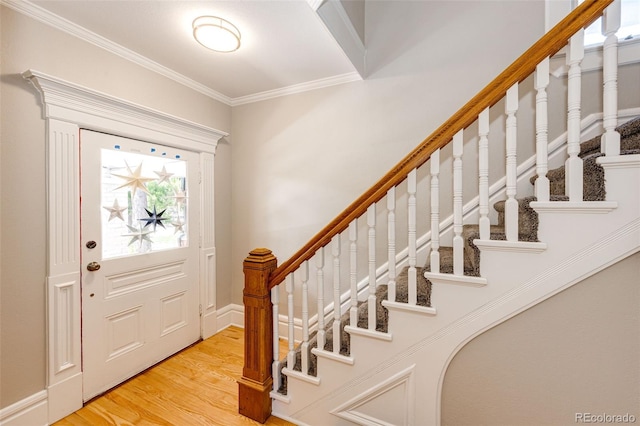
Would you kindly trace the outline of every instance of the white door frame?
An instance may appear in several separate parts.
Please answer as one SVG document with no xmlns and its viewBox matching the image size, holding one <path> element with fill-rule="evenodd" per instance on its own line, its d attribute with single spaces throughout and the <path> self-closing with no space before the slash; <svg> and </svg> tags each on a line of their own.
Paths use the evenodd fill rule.
<svg viewBox="0 0 640 426">
<path fill-rule="evenodd" d="M 80 262 L 80 189 L 79 130 L 84 128 L 198 152 L 200 156 L 201 178 L 200 266 L 201 334 L 204 339 L 216 332 L 216 280 L 214 206 L 214 159 L 217 143 L 226 133 L 144 107 L 29 69 L 22 75 L 41 92 L 44 117 L 46 121 L 47 195 L 47 268 L 46 272 L 47 336 L 47 378 L 48 420 L 52 423 L 82 407 L 82 400 Z"/>
</svg>

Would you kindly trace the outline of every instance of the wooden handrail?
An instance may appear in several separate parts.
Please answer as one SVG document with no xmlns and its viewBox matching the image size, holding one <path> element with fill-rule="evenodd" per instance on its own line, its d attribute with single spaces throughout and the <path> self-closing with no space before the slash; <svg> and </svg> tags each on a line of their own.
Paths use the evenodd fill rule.
<svg viewBox="0 0 640 426">
<path fill-rule="evenodd" d="M 448 144 L 456 133 L 472 124 L 483 110 L 496 104 L 511 86 L 522 81 L 534 72 L 537 65 L 544 59 L 553 55 L 566 45 L 571 37 L 579 30 L 586 27 L 600 17 L 613 0 L 586 0 L 540 39 L 448 120 L 438 128 L 382 178 L 341 213 L 290 258 L 271 273 L 268 284 L 270 289 L 282 282 L 286 276 L 297 269 L 304 261 L 308 260 L 322 247 L 326 246 L 334 236 L 344 231 L 353 220 L 363 215 L 370 205 L 382 199 L 389 189 L 399 184 L 405 179 L 409 172 L 425 163 L 434 151 Z"/>
</svg>

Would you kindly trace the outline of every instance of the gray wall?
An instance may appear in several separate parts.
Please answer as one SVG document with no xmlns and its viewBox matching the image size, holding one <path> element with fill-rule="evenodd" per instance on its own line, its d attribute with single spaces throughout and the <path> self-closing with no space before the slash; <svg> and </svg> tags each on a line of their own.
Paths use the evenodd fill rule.
<svg viewBox="0 0 640 426">
<path fill-rule="evenodd" d="M 1 88 L 0 201 L 1 247 L 0 272 L 1 295 L 0 316 L 0 407 L 4 407 L 44 389 L 46 384 L 45 309 L 45 123 L 39 95 L 20 75 L 28 69 L 33 69 L 164 112 L 228 132 L 231 126 L 231 108 L 86 42 L 26 17 L 2 5 L 0 9 L 1 29 Z M 230 174 L 231 152 L 229 141 L 221 141 L 216 158 L 216 200 L 219 306 L 227 305 L 231 301 L 229 252 L 230 248 Z"/>
<path fill-rule="evenodd" d="M 640 275 L 640 252 L 608 268 L 541 303 L 473 339 L 453 359 L 445 375 L 442 397 L 442 425 L 565 425 L 576 424 L 576 413 L 621 415 L 630 414 L 640 421 L 640 310 L 640 287 L 637 280 Z"/>
<path fill-rule="evenodd" d="M 367 48 L 367 80 L 236 107 L 233 111 L 232 130 L 234 149 L 232 164 L 233 199 L 233 265 L 239 265 L 251 249 L 262 246 L 272 249 L 280 261 L 284 261 L 474 95 L 544 33 L 544 2 L 478 1 L 373 1 L 366 4 L 365 37 Z M 243 277 L 240 269 L 232 269 L 234 303 L 241 303 Z"/>
</svg>

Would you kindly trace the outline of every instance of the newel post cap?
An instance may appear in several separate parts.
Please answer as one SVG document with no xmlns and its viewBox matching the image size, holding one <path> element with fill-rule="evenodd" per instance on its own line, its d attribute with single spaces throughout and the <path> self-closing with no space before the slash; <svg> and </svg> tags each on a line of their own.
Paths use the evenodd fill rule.
<svg viewBox="0 0 640 426">
<path fill-rule="evenodd" d="M 258 263 L 265 263 L 270 262 L 276 260 L 276 258 L 273 254 L 272 251 L 266 248 L 256 248 L 249 252 L 249 256 L 245 260 L 245 262 Z"/>
</svg>

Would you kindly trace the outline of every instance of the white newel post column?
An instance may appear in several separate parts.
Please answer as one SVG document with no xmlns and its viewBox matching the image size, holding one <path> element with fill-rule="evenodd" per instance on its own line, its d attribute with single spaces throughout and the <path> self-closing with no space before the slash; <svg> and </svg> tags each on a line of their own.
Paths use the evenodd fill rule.
<svg viewBox="0 0 640 426">
<path fill-rule="evenodd" d="M 317 296 L 317 314 L 318 318 L 317 339 L 317 348 L 323 350 L 325 345 L 325 329 L 324 306 L 324 247 L 321 247 L 316 255 Z"/>
<path fill-rule="evenodd" d="M 417 172 L 415 168 L 407 175 L 408 207 L 408 263 L 409 267 L 408 272 L 408 305 L 416 305 L 417 301 L 417 271 L 416 267 L 417 263 L 416 222 L 417 217 L 416 206 L 417 178 Z"/>
<path fill-rule="evenodd" d="M 387 191 L 388 226 L 388 300 L 396 302 L 396 279 L 397 275 L 396 264 L 396 230 L 395 209 L 396 205 L 395 194 L 395 187 L 393 187 Z"/>
<path fill-rule="evenodd" d="M 535 181 L 535 194 L 538 202 L 548 202 L 550 198 L 550 184 L 547 176 L 548 168 L 548 98 L 546 90 L 549 84 L 549 58 L 547 57 L 537 66 L 534 78 L 534 87 L 537 92 L 536 97 L 536 165 L 537 177 Z"/>
<path fill-rule="evenodd" d="M 479 126 L 479 144 L 478 142 L 479 167 L 479 236 L 481 240 L 490 240 L 490 220 L 488 216 L 489 212 L 489 160 L 488 145 L 489 123 L 489 108 L 487 108 L 480 113 L 478 118 Z"/>
<path fill-rule="evenodd" d="M 349 225 L 348 229 L 349 247 L 349 261 L 350 293 L 350 323 L 351 327 L 357 327 L 358 321 L 358 305 L 357 282 L 357 219 L 354 219 Z M 336 339 L 335 334 L 333 339 Z"/>
<path fill-rule="evenodd" d="M 340 254 L 341 250 L 340 243 L 340 234 L 333 237 L 332 242 L 333 270 L 333 288 L 334 310 L 333 335 L 333 352 L 337 354 L 340 350 L 341 309 L 340 298 Z M 352 309 L 351 315 L 357 314 L 357 298 L 354 304 L 352 299 L 351 311 Z M 353 312 L 354 306 L 356 307 L 356 313 Z"/>
<path fill-rule="evenodd" d="M 287 276 L 286 281 L 285 288 L 287 295 L 287 316 L 288 338 L 287 367 L 288 370 L 293 370 L 295 365 L 295 349 L 294 344 L 295 344 L 294 321 L 294 279 L 293 272 Z"/>
<path fill-rule="evenodd" d="M 369 274 L 368 297 L 367 301 L 368 305 L 368 330 L 376 330 L 376 258 L 375 254 L 376 248 L 376 232 L 375 228 L 376 224 L 376 207 L 373 203 L 367 210 L 368 242 L 368 270 Z"/>
<path fill-rule="evenodd" d="M 462 210 L 463 194 L 463 186 L 462 188 L 463 176 L 462 158 L 463 152 L 463 131 L 461 130 L 454 135 L 453 142 L 453 230 L 454 234 L 453 241 L 453 273 L 460 276 L 464 274 L 464 244 L 462 236 L 463 226 L 463 214 Z"/>
<path fill-rule="evenodd" d="M 438 149 L 431 155 L 430 162 L 430 176 L 431 180 L 430 184 L 431 194 L 431 242 L 430 265 L 430 272 L 435 273 L 440 273 L 440 255 L 439 251 L 440 245 L 440 229 L 439 206 L 439 184 L 440 162 L 440 149 Z"/>
<path fill-rule="evenodd" d="M 280 356 L 279 310 L 280 298 L 280 286 L 276 286 L 271 289 L 272 315 L 273 327 L 273 360 L 272 364 L 273 392 L 277 392 L 279 390 L 281 383 Z"/>
<path fill-rule="evenodd" d="M 301 266 L 300 270 L 302 275 L 302 327 L 303 335 L 301 349 L 301 370 L 304 375 L 308 374 L 309 362 L 309 318 L 308 295 L 308 290 L 309 270 L 308 261 L 304 261 Z"/>
<path fill-rule="evenodd" d="M 617 85 L 618 63 L 618 40 L 616 33 L 620 27 L 621 17 L 621 0 L 616 0 L 606 9 L 602 19 L 602 34 L 606 37 L 603 46 L 603 125 L 605 132 L 602 136 L 601 141 L 601 152 L 608 156 L 616 156 L 620 154 L 620 134 L 615 130 L 618 123 L 618 90 Z"/>
<path fill-rule="evenodd" d="M 567 65 L 569 66 L 568 77 L 568 101 L 567 150 L 569 157 L 565 163 L 565 194 L 568 195 L 571 202 L 583 202 L 583 164 L 582 159 L 578 156 L 580 149 L 581 93 L 581 68 L 580 64 L 584 56 L 584 30 L 580 30 L 572 37 L 568 46 L 567 59 Z"/>
<path fill-rule="evenodd" d="M 505 231 L 507 241 L 518 241 L 518 201 L 516 200 L 517 190 L 517 120 L 516 115 L 518 108 L 518 83 L 517 83 L 507 90 L 505 112 L 507 114 L 506 125 L 506 191 L 507 199 L 505 203 Z"/>
</svg>

